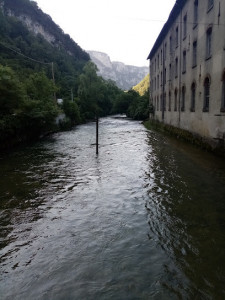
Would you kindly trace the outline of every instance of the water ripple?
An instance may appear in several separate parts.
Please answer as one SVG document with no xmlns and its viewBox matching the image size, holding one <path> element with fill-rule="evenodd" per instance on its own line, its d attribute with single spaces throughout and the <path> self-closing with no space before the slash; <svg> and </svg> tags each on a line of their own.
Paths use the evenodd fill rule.
<svg viewBox="0 0 225 300">
<path fill-rule="evenodd" d="M 18 150 L 1 159 L 0 180 L 0 268 L 2 276 L 0 286 L 2 299 L 141 299 L 225 299 L 224 287 L 225 271 L 223 252 L 225 244 L 225 208 L 224 204 L 225 194 L 224 184 L 225 174 L 225 164 L 220 160 L 189 146 L 147 130 L 139 122 L 113 117 L 100 119 L 99 157 L 95 156 L 95 124 L 91 123 L 80 126 L 69 132 L 59 133 L 28 148 Z"/>
</svg>

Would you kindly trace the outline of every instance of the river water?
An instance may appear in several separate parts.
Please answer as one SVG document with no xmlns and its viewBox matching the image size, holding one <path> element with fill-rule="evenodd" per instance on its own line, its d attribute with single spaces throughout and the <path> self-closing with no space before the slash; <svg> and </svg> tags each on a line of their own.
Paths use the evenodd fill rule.
<svg viewBox="0 0 225 300">
<path fill-rule="evenodd" d="M 191 146 L 155 132 L 146 130 L 141 123 L 123 118 L 101 118 L 99 127 L 100 137 L 99 156 L 95 156 L 95 123 L 90 123 L 76 127 L 73 131 L 58 133 L 29 147 L 19 149 L 9 154 L 1 156 L 0 165 L 0 299 L 42 299 L 66 300 L 74 299 L 225 299 L 225 164 L 222 160 Z"/>
</svg>

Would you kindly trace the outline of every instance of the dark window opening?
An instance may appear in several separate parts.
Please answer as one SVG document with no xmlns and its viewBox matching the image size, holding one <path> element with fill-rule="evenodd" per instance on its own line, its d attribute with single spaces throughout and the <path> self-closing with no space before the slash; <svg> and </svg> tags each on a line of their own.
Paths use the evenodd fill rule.
<svg viewBox="0 0 225 300">
<path fill-rule="evenodd" d="M 183 39 L 185 39 L 187 35 L 187 14 L 186 14 L 183 19 Z"/>
<path fill-rule="evenodd" d="M 194 112 L 195 110 L 195 105 L 196 91 L 196 86 L 194 82 L 191 87 L 191 109 L 190 107 L 191 112 Z"/>
<path fill-rule="evenodd" d="M 212 29 L 211 27 L 207 30 L 206 35 L 206 59 L 209 59 L 211 57 L 212 53 Z"/>
<path fill-rule="evenodd" d="M 214 0 L 208 0 L 208 10 L 209 10 L 213 7 L 214 3 Z"/>
<path fill-rule="evenodd" d="M 192 61 L 193 59 L 192 64 L 193 67 L 197 66 L 197 42 L 196 40 L 193 44 L 193 58 Z"/>
<path fill-rule="evenodd" d="M 195 0 L 194 5 L 194 27 L 196 27 L 198 22 L 198 0 Z"/>
<path fill-rule="evenodd" d="M 183 85 L 182 89 L 182 92 L 181 97 L 182 95 L 181 102 L 181 111 L 185 111 L 185 87 Z"/>
<path fill-rule="evenodd" d="M 175 77 L 178 77 L 178 58 L 176 58 L 175 63 Z"/>
<path fill-rule="evenodd" d="M 179 38 L 178 35 L 178 27 L 176 27 L 176 47 L 178 47 Z"/>
<path fill-rule="evenodd" d="M 184 51 L 183 54 L 183 68 L 182 72 L 185 73 L 186 71 L 186 51 Z"/>
<path fill-rule="evenodd" d="M 224 71 L 222 82 L 222 95 L 221 108 L 221 112 L 225 112 L 225 73 Z"/>
<path fill-rule="evenodd" d="M 174 111 L 177 111 L 177 88 L 175 91 L 175 96 L 174 107 Z"/>
<path fill-rule="evenodd" d="M 171 111 L 171 92 L 169 92 L 169 100 L 168 107 L 168 111 Z"/>
<path fill-rule="evenodd" d="M 207 77 L 204 82 L 204 99 L 203 108 L 203 112 L 208 112 L 209 110 L 210 93 L 210 81 L 208 77 Z"/>
</svg>

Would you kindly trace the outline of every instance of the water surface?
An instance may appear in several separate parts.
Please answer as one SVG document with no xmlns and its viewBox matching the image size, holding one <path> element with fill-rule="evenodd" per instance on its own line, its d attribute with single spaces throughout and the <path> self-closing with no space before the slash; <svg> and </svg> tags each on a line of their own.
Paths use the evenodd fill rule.
<svg viewBox="0 0 225 300">
<path fill-rule="evenodd" d="M 22 148 L 0 158 L 0 299 L 6 299 L 168 299 L 225 299 L 225 262 L 224 258 L 225 238 L 225 165 L 224 161 L 189 145 L 145 129 L 140 122 L 117 118 L 102 118 L 100 122 L 100 140 L 99 157 L 95 156 L 95 124 L 91 123 L 76 127 L 73 131 L 59 133 L 30 147 Z"/>
</svg>

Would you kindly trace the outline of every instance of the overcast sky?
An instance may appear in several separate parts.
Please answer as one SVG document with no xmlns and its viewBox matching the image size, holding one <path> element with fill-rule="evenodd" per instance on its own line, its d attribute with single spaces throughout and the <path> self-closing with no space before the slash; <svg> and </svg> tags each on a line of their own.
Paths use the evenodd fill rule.
<svg viewBox="0 0 225 300">
<path fill-rule="evenodd" d="M 156 39 L 169 15 L 169 14 L 176 0 L 36 0 L 39 7 L 46 13 L 52 17 L 53 21 L 59 25 L 66 34 L 67 32 L 78 45 L 85 50 L 94 50 L 104 52 L 108 54 L 112 61 L 119 61 L 129 65 L 140 66 L 148 66 L 147 57 Z"/>
</svg>

